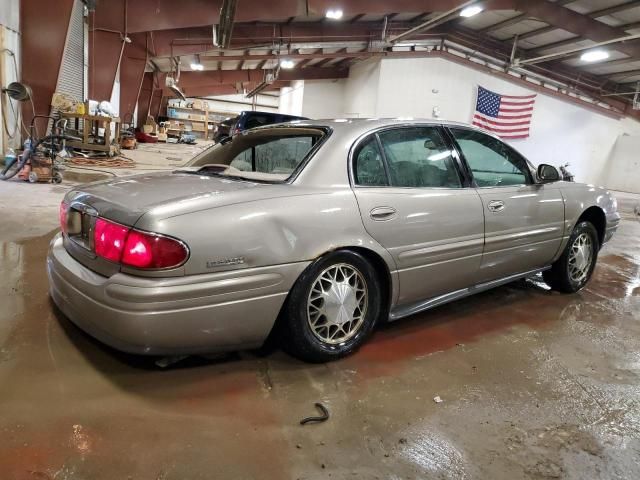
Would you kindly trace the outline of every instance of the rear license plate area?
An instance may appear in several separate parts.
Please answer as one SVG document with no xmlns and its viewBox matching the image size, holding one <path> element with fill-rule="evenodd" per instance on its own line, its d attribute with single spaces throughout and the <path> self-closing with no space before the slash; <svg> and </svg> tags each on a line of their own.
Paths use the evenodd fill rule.
<svg viewBox="0 0 640 480">
<path fill-rule="evenodd" d="M 67 234 L 72 241 L 82 247 L 88 250 L 92 250 L 94 221 L 95 217 L 83 211 L 77 209 L 72 206 L 69 210 L 67 224 Z"/>
</svg>

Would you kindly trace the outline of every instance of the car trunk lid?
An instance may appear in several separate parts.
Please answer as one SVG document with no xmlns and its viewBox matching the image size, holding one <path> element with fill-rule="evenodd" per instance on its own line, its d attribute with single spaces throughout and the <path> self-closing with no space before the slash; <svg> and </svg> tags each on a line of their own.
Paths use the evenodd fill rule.
<svg viewBox="0 0 640 480">
<path fill-rule="evenodd" d="M 183 211 L 185 205 L 195 205 L 198 200 L 207 200 L 206 206 L 219 206 L 229 203 L 233 203 L 241 192 L 268 186 L 263 184 L 201 174 L 189 169 L 182 171 L 138 175 L 88 184 L 71 191 L 65 198 L 67 206 L 67 232 L 64 236 L 64 244 L 67 251 L 78 261 L 92 270 L 106 276 L 110 276 L 120 271 L 120 265 L 95 255 L 93 240 L 93 232 L 96 217 L 100 217 L 132 228 L 144 214 L 152 210 L 157 211 L 159 207 L 169 206 L 168 210 Z M 183 267 L 162 272 L 167 276 L 183 274 Z"/>
</svg>

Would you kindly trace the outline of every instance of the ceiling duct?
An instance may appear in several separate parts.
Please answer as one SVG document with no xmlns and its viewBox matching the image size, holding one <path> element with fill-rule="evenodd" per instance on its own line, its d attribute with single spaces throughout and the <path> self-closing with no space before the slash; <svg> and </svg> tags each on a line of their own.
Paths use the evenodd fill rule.
<svg viewBox="0 0 640 480">
<path fill-rule="evenodd" d="M 219 24 L 213 26 L 213 44 L 223 49 L 227 49 L 230 45 L 237 3 L 237 0 L 224 0 L 220 10 L 219 20 Z"/>
<path fill-rule="evenodd" d="M 185 96 L 178 86 L 179 79 L 180 75 L 180 62 L 179 58 L 176 62 L 176 69 L 175 78 L 173 72 L 167 74 L 165 81 L 165 85 L 179 98 L 182 100 L 186 100 Z"/>
</svg>

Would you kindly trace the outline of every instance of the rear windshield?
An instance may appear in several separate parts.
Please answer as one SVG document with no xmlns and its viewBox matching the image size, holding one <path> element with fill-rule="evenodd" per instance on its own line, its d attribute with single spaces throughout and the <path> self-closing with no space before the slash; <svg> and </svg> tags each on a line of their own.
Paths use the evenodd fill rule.
<svg viewBox="0 0 640 480">
<path fill-rule="evenodd" d="M 278 127 L 260 129 L 237 135 L 202 152 L 187 163 L 186 167 L 203 167 L 199 171 L 218 176 L 231 177 L 270 182 L 282 182 L 288 180 L 303 163 L 313 150 L 326 135 L 324 129 L 303 127 Z"/>
</svg>

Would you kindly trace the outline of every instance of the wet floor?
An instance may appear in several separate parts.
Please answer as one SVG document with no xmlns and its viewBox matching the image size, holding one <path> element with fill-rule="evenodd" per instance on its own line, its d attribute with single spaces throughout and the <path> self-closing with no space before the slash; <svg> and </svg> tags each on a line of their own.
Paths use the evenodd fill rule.
<svg viewBox="0 0 640 480">
<path fill-rule="evenodd" d="M 640 479 L 640 221 L 632 215 L 633 203 L 620 202 L 625 215 L 619 234 L 603 251 L 595 275 L 588 288 L 576 295 L 553 294 L 534 281 L 518 282 L 382 328 L 362 350 L 350 358 L 326 365 L 306 365 L 278 351 L 240 353 L 217 359 L 187 359 L 163 370 L 147 359 L 123 355 L 100 345 L 71 325 L 48 299 L 44 260 L 48 241 L 54 232 L 55 216 L 46 232 L 30 237 L 18 220 L 0 233 L 0 430 L 0 480 L 117 479 L 415 479 L 518 479 L 523 478 Z M 299 419 L 316 413 L 314 402 L 325 404 L 332 415 L 326 423 L 300 426 Z"/>
</svg>

